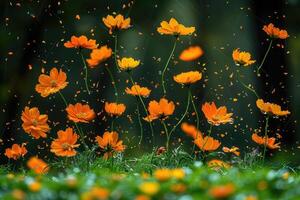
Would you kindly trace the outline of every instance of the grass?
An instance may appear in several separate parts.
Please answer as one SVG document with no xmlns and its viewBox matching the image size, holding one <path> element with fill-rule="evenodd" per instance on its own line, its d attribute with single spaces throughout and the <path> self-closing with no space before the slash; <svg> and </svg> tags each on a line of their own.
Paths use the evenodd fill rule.
<svg viewBox="0 0 300 200">
<path fill-rule="evenodd" d="M 252 159 L 253 155 L 249 154 L 240 160 L 236 159 L 234 166 L 227 169 L 220 166 L 214 167 L 209 167 L 188 154 L 179 148 L 157 156 L 154 150 L 152 154 L 145 154 L 139 158 L 124 158 L 121 153 L 106 161 L 90 151 L 79 154 L 75 157 L 61 160 L 54 162 L 50 165 L 51 170 L 45 175 L 38 175 L 20 168 L 22 170 L 11 172 L 9 167 L 0 167 L 0 195 L 1 199 L 33 199 L 31 200 L 48 199 L 134 199 L 140 200 L 147 199 L 179 199 L 183 200 L 196 199 L 239 199 L 243 200 L 262 199 L 299 199 L 300 193 L 299 189 L 300 185 L 300 177 L 297 173 L 298 169 L 292 170 L 286 166 L 279 166 L 278 168 L 263 166 L 256 159 Z M 159 173 L 159 169 L 179 169 L 184 171 L 184 175 L 179 177 L 174 175 L 166 170 Z"/>
</svg>

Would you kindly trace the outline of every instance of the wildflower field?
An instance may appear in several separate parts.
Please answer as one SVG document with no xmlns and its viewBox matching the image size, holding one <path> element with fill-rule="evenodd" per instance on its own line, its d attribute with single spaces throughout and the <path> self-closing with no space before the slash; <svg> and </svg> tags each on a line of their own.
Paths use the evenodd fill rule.
<svg viewBox="0 0 300 200">
<path fill-rule="evenodd" d="M 28 200 L 82 200 L 126 199 L 131 200 L 192 200 L 209 199 L 262 200 L 267 199 L 300 200 L 299 118 L 300 82 L 299 60 L 300 50 L 299 30 L 296 20 L 300 6 L 300 0 L 251 1 L 148 0 L 54 1 L 16 1 L 6 0 L 0 3 L 3 10 L 1 37 L 1 77 L 0 199 Z"/>
</svg>

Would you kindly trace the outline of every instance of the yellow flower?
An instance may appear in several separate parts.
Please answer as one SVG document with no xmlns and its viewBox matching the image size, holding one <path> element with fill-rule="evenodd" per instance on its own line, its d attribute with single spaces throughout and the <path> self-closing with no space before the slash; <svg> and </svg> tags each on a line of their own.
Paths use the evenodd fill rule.
<svg viewBox="0 0 300 200">
<path fill-rule="evenodd" d="M 178 35 L 188 35 L 192 34 L 195 30 L 195 27 L 186 27 L 178 22 L 176 19 L 172 18 L 171 18 L 169 22 L 165 21 L 162 21 L 160 24 L 161 26 L 157 28 L 157 30 L 160 34 L 180 36 Z"/>
<path fill-rule="evenodd" d="M 29 190 L 33 192 L 36 192 L 40 191 L 41 187 L 41 184 L 39 182 L 35 181 L 31 182 L 28 186 Z"/>
<path fill-rule="evenodd" d="M 271 115 L 280 116 L 285 116 L 289 114 L 291 113 L 287 110 L 283 110 L 282 111 L 281 106 L 278 105 L 273 103 L 265 102 L 261 99 L 258 99 L 256 102 L 257 107 L 261 110 L 262 113 Z"/>
<path fill-rule="evenodd" d="M 126 18 L 126 20 L 123 15 L 119 14 L 118 15 L 114 17 L 110 15 L 107 15 L 107 17 L 102 19 L 106 27 L 109 28 L 109 34 L 112 34 L 113 30 L 118 29 L 128 29 L 130 26 L 130 18 Z"/>
<path fill-rule="evenodd" d="M 26 196 L 26 193 L 23 191 L 19 189 L 14 189 L 11 194 L 11 196 L 12 196 L 14 200 L 25 200 Z"/>
<path fill-rule="evenodd" d="M 202 73 L 201 73 L 197 71 L 191 71 L 187 72 L 181 73 L 173 77 L 174 81 L 180 84 L 187 85 L 193 84 L 194 83 L 200 80 L 201 80 L 202 76 Z"/>
<path fill-rule="evenodd" d="M 109 195 L 109 191 L 105 188 L 101 187 L 96 187 L 96 186 L 94 187 L 89 191 L 85 193 L 84 192 L 81 199 L 84 200 L 103 200 L 108 199 Z"/>
<path fill-rule="evenodd" d="M 128 71 L 133 69 L 139 66 L 140 62 L 139 60 L 135 60 L 134 58 L 130 57 L 125 57 L 120 60 L 118 60 L 118 64 L 121 70 L 123 70 Z"/>
<path fill-rule="evenodd" d="M 238 50 L 240 49 L 235 49 L 232 54 L 232 57 L 234 61 L 237 66 L 248 66 L 256 62 L 254 61 L 256 60 L 251 60 L 251 54 L 248 52 Z"/>
<path fill-rule="evenodd" d="M 155 182 L 145 182 L 141 184 L 140 184 L 139 188 L 141 192 L 145 193 L 146 194 L 151 196 L 157 194 L 160 188 L 159 184 Z"/>
<path fill-rule="evenodd" d="M 151 91 L 151 90 L 146 87 L 140 87 L 140 86 L 136 84 L 137 85 L 134 85 L 130 88 L 126 88 L 125 92 L 130 95 L 137 96 L 148 97 Z"/>
<path fill-rule="evenodd" d="M 185 176 L 185 171 L 183 169 L 179 168 L 175 169 L 173 169 L 172 172 L 172 177 L 176 179 L 183 179 Z"/>
<path fill-rule="evenodd" d="M 155 170 L 154 175 L 155 178 L 160 181 L 166 181 L 172 178 L 172 172 L 171 170 L 166 168 L 161 168 L 163 169 L 159 169 Z"/>
</svg>

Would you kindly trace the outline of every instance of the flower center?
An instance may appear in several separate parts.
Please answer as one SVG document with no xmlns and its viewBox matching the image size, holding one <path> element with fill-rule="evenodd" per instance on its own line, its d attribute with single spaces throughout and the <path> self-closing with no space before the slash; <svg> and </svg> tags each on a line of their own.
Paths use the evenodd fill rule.
<svg viewBox="0 0 300 200">
<path fill-rule="evenodd" d="M 39 125 L 38 124 L 38 122 L 35 118 L 33 121 L 32 119 L 32 124 L 35 126 Z"/>
<path fill-rule="evenodd" d="M 71 149 L 71 145 L 67 143 L 63 143 L 62 145 L 62 149 L 65 150 L 70 150 Z"/>
<path fill-rule="evenodd" d="M 57 83 L 56 80 L 51 80 L 50 85 L 51 83 L 51 87 L 57 87 Z"/>
<path fill-rule="evenodd" d="M 76 116 L 78 118 L 85 118 L 87 114 L 85 113 L 77 113 Z"/>
</svg>

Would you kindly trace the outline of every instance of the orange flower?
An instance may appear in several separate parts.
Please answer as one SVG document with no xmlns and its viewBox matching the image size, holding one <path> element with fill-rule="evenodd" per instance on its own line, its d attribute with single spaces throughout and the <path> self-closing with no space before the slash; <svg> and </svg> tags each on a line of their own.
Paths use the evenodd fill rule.
<svg viewBox="0 0 300 200">
<path fill-rule="evenodd" d="M 37 92 L 41 94 L 42 97 L 46 97 L 50 95 L 51 94 L 55 93 L 62 89 L 63 89 L 67 86 L 68 82 L 66 82 L 67 77 L 65 73 L 60 69 L 59 73 L 57 69 L 58 68 L 52 68 L 50 72 L 50 75 L 41 74 L 38 79 L 39 83 L 37 84 L 35 88 Z"/>
<path fill-rule="evenodd" d="M 257 107 L 261 110 L 262 113 L 271 115 L 280 116 L 284 116 L 289 114 L 291 113 L 287 110 L 281 110 L 281 106 L 279 106 L 279 105 L 267 102 L 265 102 L 261 99 L 258 99 L 256 102 Z"/>
<path fill-rule="evenodd" d="M 68 128 L 64 131 L 61 130 L 57 132 L 58 138 L 51 142 L 51 152 L 58 156 L 67 157 L 75 156 L 77 152 L 76 152 L 75 148 L 76 148 L 80 145 L 76 143 L 79 136 L 75 133 L 73 133 L 73 129 L 72 128 Z"/>
<path fill-rule="evenodd" d="M 151 121 L 159 118 L 163 119 L 170 115 L 172 115 L 175 109 L 175 105 L 172 101 L 168 102 L 168 100 L 164 98 L 161 98 L 159 102 L 158 102 L 154 100 L 149 103 L 148 107 L 149 115 L 143 119 L 150 122 Z"/>
<path fill-rule="evenodd" d="M 130 95 L 137 96 L 148 97 L 151 91 L 152 90 L 150 90 L 146 87 L 140 87 L 140 86 L 136 84 L 137 85 L 134 85 L 130 88 L 126 88 L 125 92 Z"/>
<path fill-rule="evenodd" d="M 223 199 L 228 197 L 234 193 L 235 191 L 235 186 L 231 183 L 229 183 L 225 185 L 214 186 L 209 190 L 209 194 L 214 198 L 219 199 Z"/>
<path fill-rule="evenodd" d="M 193 84 L 194 83 L 198 81 L 202 78 L 202 73 L 201 73 L 197 71 L 188 71 L 190 72 L 181 73 L 173 77 L 174 81 L 180 84 L 187 85 Z"/>
<path fill-rule="evenodd" d="M 206 118 L 210 124 L 215 125 L 217 126 L 221 124 L 232 123 L 233 121 L 233 119 L 231 117 L 233 113 L 227 113 L 227 108 L 224 106 L 217 108 L 214 102 L 210 103 L 207 103 L 206 101 L 206 103 L 202 105 L 202 110 Z"/>
<path fill-rule="evenodd" d="M 94 68 L 98 65 L 106 60 L 111 57 L 112 53 L 112 49 L 106 46 L 102 46 L 98 49 L 93 49 L 91 53 L 90 54 L 90 58 L 85 60 L 87 62 L 89 67 Z"/>
<path fill-rule="evenodd" d="M 172 18 L 171 18 L 169 22 L 165 21 L 162 21 L 160 24 L 161 26 L 157 28 L 157 30 L 160 34 L 173 35 L 177 36 L 182 35 L 188 35 L 192 34 L 195 30 L 195 27 L 186 27 L 183 25 L 178 23 L 176 19 Z"/>
<path fill-rule="evenodd" d="M 48 116 L 45 114 L 40 114 L 40 113 L 37 107 L 29 108 L 30 107 L 25 107 L 25 109 L 22 113 L 22 114 L 21 118 L 23 122 L 22 126 L 25 132 L 29 134 L 35 138 L 35 139 L 39 139 L 40 137 L 45 138 L 47 137 L 46 132 L 48 132 L 50 129 L 49 125 L 47 124 Z"/>
<path fill-rule="evenodd" d="M 117 61 L 119 66 L 121 70 L 128 71 L 129 71 L 139 66 L 140 62 L 139 60 L 135 60 L 134 58 L 130 57 L 123 57 L 123 58 Z"/>
<path fill-rule="evenodd" d="M 92 49 L 96 49 L 98 46 L 98 44 L 96 44 L 96 40 L 89 39 L 85 36 L 83 35 L 79 37 L 73 36 L 72 36 L 70 41 L 65 42 L 64 45 L 67 48 L 81 48 Z"/>
<path fill-rule="evenodd" d="M 106 102 L 105 105 L 105 109 L 106 113 L 107 113 L 111 116 L 120 116 L 125 112 L 126 106 L 124 104 L 110 103 Z"/>
<path fill-rule="evenodd" d="M 204 139 L 202 135 L 198 135 L 198 136 L 194 141 L 194 142 L 197 146 L 197 147 L 203 151 L 214 151 L 219 148 L 219 147 L 221 144 L 219 141 L 209 136 L 205 136 Z"/>
<path fill-rule="evenodd" d="M 114 17 L 108 14 L 106 18 L 102 18 L 102 20 L 107 28 L 109 28 L 109 34 L 113 34 L 111 33 L 116 29 L 128 29 L 130 26 L 130 18 L 126 18 L 126 20 L 123 15 L 119 14 L 118 15 Z"/>
<path fill-rule="evenodd" d="M 94 119 L 96 115 L 95 114 L 94 110 L 89 107 L 89 105 L 84 105 L 80 103 L 76 103 L 75 105 L 69 104 L 69 105 L 66 109 L 66 110 L 68 114 L 68 118 L 72 121 L 76 123 L 80 122 L 87 123 L 88 123 Z"/>
<path fill-rule="evenodd" d="M 226 147 L 223 147 L 222 150 L 226 153 L 232 153 L 236 155 L 237 156 L 239 156 L 240 155 L 239 148 L 234 146 L 230 148 Z"/>
<path fill-rule="evenodd" d="M 27 165 L 27 166 L 37 174 L 43 174 L 48 172 L 49 168 L 48 169 L 48 164 L 42 160 L 36 157 L 32 157 L 28 160 Z"/>
<path fill-rule="evenodd" d="M 272 38 L 274 38 L 285 39 L 289 37 L 289 36 L 286 30 L 281 30 L 278 28 L 274 26 L 275 25 L 271 23 L 268 25 L 264 25 L 263 27 L 263 31 Z"/>
<path fill-rule="evenodd" d="M 259 134 L 253 133 L 252 136 L 252 140 L 256 143 L 260 145 L 265 145 L 270 149 L 276 149 L 280 148 L 280 143 L 275 143 L 275 140 L 277 140 L 273 137 L 262 137 L 257 135 Z"/>
<path fill-rule="evenodd" d="M 110 193 L 108 189 L 101 187 L 99 187 L 95 186 L 91 188 L 90 191 L 83 193 L 82 197 L 79 199 L 86 200 L 107 200 L 109 197 Z"/>
<path fill-rule="evenodd" d="M 188 62 L 188 61 L 192 61 L 197 59 L 201 57 L 204 53 L 204 52 L 200 46 L 190 46 L 190 47 L 182 51 L 179 57 L 180 60 Z"/>
<path fill-rule="evenodd" d="M 24 142 L 21 146 L 17 144 L 13 144 L 11 148 L 6 148 L 5 153 L 4 155 L 8 158 L 10 159 L 11 158 L 15 160 L 19 159 L 20 157 L 24 157 L 27 152 L 27 150 L 25 146 Z"/>
<path fill-rule="evenodd" d="M 203 134 L 198 130 L 197 129 L 194 125 L 189 124 L 185 122 L 181 124 L 181 128 L 184 133 L 185 131 L 185 134 L 193 138 L 194 139 L 195 139 L 199 136 Z"/>
<path fill-rule="evenodd" d="M 96 141 L 97 141 L 100 148 L 105 152 L 104 157 L 104 159 L 107 159 L 112 156 L 114 152 L 123 152 L 125 149 L 125 147 L 122 140 L 118 140 L 118 133 L 116 132 L 105 132 L 102 137 L 98 136 L 96 136 Z"/>
<path fill-rule="evenodd" d="M 213 168 L 211 169 L 218 170 L 223 168 L 227 169 L 231 167 L 229 164 L 221 160 L 215 159 L 210 160 L 207 164 L 208 164 L 208 167 Z"/>
<path fill-rule="evenodd" d="M 256 62 L 254 61 L 256 60 L 251 60 L 251 54 L 248 52 L 238 50 L 240 49 L 235 49 L 232 54 L 232 57 L 236 65 L 238 66 L 242 65 L 243 66 L 248 66 Z"/>
</svg>

